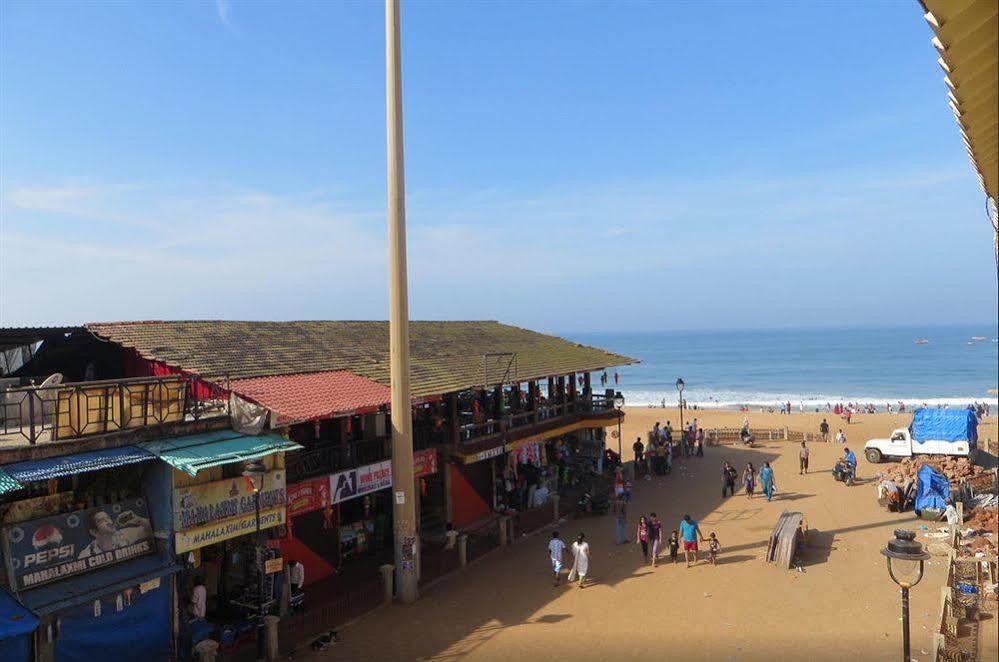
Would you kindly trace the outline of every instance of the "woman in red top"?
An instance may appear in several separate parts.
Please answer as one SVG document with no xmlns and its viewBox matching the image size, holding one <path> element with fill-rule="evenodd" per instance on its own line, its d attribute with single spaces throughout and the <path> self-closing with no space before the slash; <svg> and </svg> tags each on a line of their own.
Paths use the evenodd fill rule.
<svg viewBox="0 0 999 662">
<path fill-rule="evenodd" d="M 648 560 L 649 526 L 646 518 L 643 514 L 639 520 L 637 530 L 637 541 L 641 546 L 644 560 Z"/>
</svg>

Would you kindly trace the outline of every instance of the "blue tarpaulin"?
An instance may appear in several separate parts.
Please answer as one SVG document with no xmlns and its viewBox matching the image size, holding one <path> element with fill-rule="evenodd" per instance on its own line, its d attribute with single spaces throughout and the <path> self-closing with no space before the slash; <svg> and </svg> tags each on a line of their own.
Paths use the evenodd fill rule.
<svg viewBox="0 0 999 662">
<path fill-rule="evenodd" d="M 920 408 L 914 412 L 910 432 L 913 439 L 919 442 L 929 440 L 955 442 L 960 441 L 969 441 L 973 446 L 977 439 L 977 418 L 974 412 L 964 409 L 942 409 Z"/>
<path fill-rule="evenodd" d="M 950 484 L 946 477 L 927 464 L 923 464 L 917 475 L 917 492 L 914 505 L 914 509 L 917 516 L 925 508 L 944 510 L 946 506 L 945 501 L 950 498 Z"/>
<path fill-rule="evenodd" d="M 31 634 L 38 626 L 39 620 L 34 614 L 24 607 L 0 587 L 0 660 L 14 662 L 28 662 L 31 658 Z"/>
</svg>

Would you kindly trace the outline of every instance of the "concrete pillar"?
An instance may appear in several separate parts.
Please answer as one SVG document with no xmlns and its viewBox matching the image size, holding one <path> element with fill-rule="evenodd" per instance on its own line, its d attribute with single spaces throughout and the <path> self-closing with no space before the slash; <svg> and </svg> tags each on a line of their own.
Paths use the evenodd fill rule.
<svg viewBox="0 0 999 662">
<path fill-rule="evenodd" d="M 193 648 L 199 662 L 215 662 L 219 645 L 217 641 L 210 639 L 204 639 Z"/>
<path fill-rule="evenodd" d="M 395 565 L 391 564 L 384 564 L 380 566 L 379 570 L 382 576 L 382 580 L 384 592 L 384 597 L 383 602 L 387 605 L 391 604 L 393 600 L 393 586 Z"/>
<path fill-rule="evenodd" d="M 515 518 L 511 517 L 507 518 L 508 530 L 508 540 L 510 544 L 514 544 L 516 540 L 515 527 Z"/>
<path fill-rule="evenodd" d="M 560 518 L 559 507 L 560 496 L 556 493 L 550 496 L 551 503 L 553 504 L 553 522 L 557 524 Z"/>
<path fill-rule="evenodd" d="M 467 548 L 468 534 L 460 534 L 458 537 L 458 558 L 460 567 L 465 567 L 467 564 Z"/>
<path fill-rule="evenodd" d="M 508 522 L 509 518 L 507 516 L 503 516 L 498 519 L 499 535 L 499 545 L 502 547 L 507 546 L 509 542 L 508 537 Z"/>
<path fill-rule="evenodd" d="M 265 653 L 267 662 L 276 662 L 279 658 L 278 625 L 280 620 L 279 616 L 269 615 L 264 617 L 265 629 Z"/>
</svg>

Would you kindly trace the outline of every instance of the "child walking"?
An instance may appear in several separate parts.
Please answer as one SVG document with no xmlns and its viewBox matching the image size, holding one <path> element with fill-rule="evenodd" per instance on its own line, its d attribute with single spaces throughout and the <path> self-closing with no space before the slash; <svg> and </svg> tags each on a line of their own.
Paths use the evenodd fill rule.
<svg viewBox="0 0 999 662">
<path fill-rule="evenodd" d="M 677 563 L 678 552 L 679 548 L 679 539 L 677 530 L 673 530 L 668 541 L 669 545 L 669 552 L 672 563 Z"/>
<path fill-rule="evenodd" d="M 643 560 L 648 561 L 648 523 L 644 514 L 639 519 L 637 530 L 637 536 L 636 541 L 641 547 L 643 555 Z"/>
<path fill-rule="evenodd" d="M 720 544 L 714 532 L 712 532 L 709 537 L 708 544 L 709 548 L 708 552 L 709 560 L 711 565 L 716 565 L 717 557 L 720 550 Z"/>
</svg>

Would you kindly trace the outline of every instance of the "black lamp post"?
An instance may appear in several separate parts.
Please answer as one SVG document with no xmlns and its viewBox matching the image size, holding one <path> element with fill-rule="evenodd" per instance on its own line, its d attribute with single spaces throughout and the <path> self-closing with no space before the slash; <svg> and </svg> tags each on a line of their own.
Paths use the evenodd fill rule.
<svg viewBox="0 0 999 662">
<path fill-rule="evenodd" d="M 257 660 L 264 660 L 266 656 L 264 642 L 265 615 L 266 617 L 264 592 L 265 588 L 266 567 L 261 536 L 260 521 L 260 493 L 263 487 L 263 483 L 266 472 L 266 466 L 259 460 L 254 460 L 247 463 L 242 474 L 248 481 L 254 495 L 256 526 L 256 550 L 259 580 L 258 589 L 258 608 L 256 629 L 257 649 Z"/>
<path fill-rule="evenodd" d="M 625 398 L 619 390 L 614 397 L 614 406 L 618 413 L 618 435 L 619 459 L 623 464 L 622 435 L 621 427 L 623 415 L 623 408 L 625 405 Z"/>
<path fill-rule="evenodd" d="M 899 529 L 894 532 L 895 538 L 889 542 L 881 552 L 886 558 L 888 571 L 891 578 L 901 589 L 903 640 L 903 662 L 910 662 L 909 609 L 909 589 L 919 583 L 923 575 L 924 561 L 931 557 L 925 553 L 921 544 L 915 540 L 915 532 Z"/>
<path fill-rule="evenodd" d="M 684 380 L 678 377 L 675 384 L 679 394 L 679 398 L 678 402 L 679 406 L 680 424 L 680 434 L 684 435 L 683 416 L 684 402 L 683 397 L 683 393 L 685 386 Z"/>
</svg>

